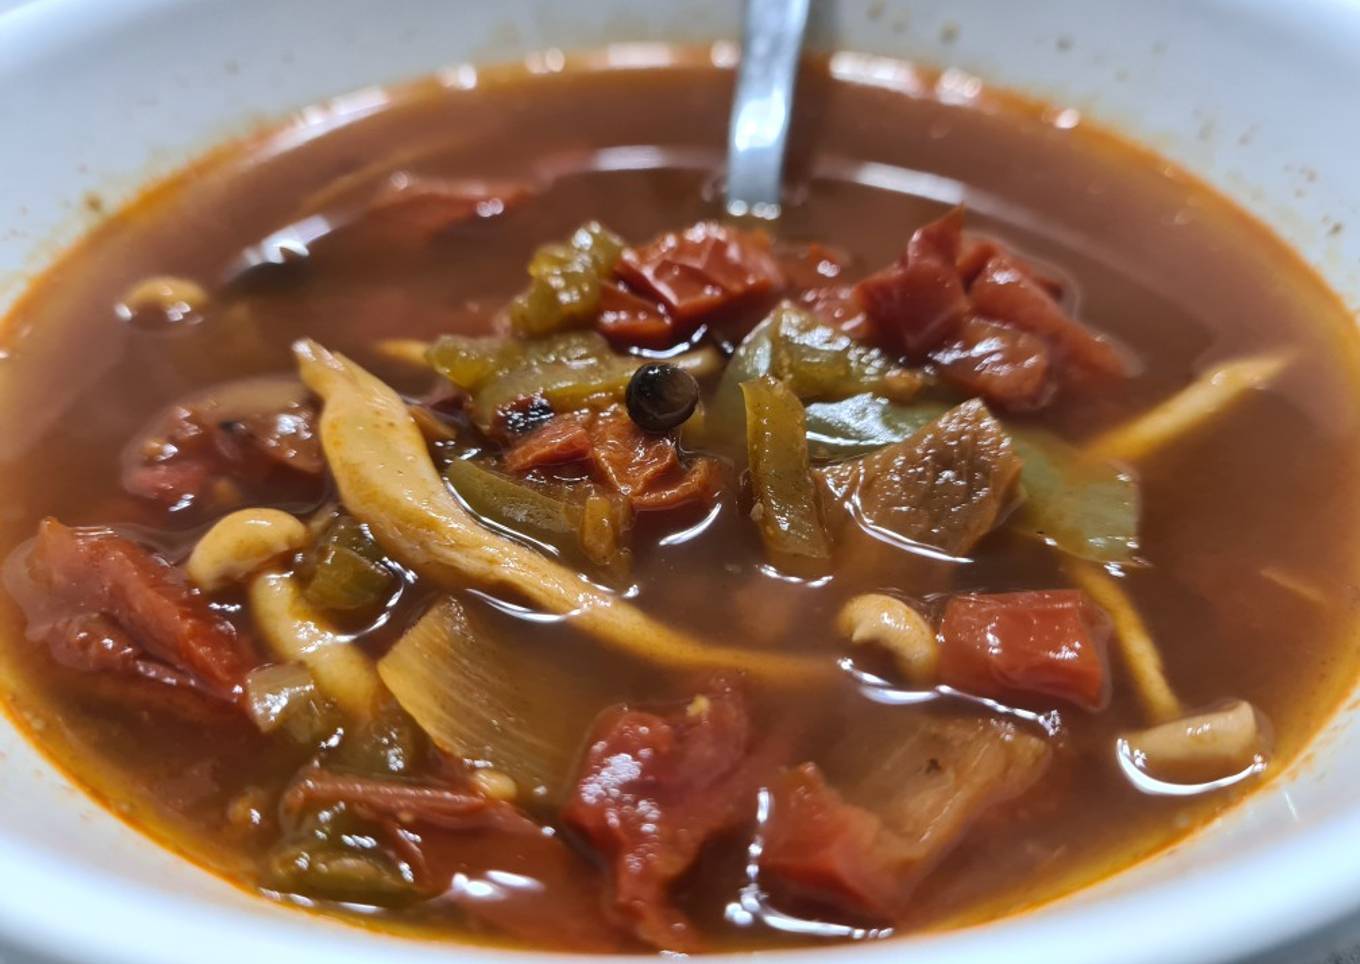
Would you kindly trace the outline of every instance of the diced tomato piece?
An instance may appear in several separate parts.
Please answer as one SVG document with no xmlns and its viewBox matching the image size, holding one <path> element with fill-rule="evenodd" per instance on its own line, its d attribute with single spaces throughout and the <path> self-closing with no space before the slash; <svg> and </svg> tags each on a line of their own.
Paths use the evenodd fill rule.
<svg viewBox="0 0 1360 964">
<path fill-rule="evenodd" d="M 945 216 L 917 230 L 900 261 L 860 281 L 855 290 L 876 336 L 904 352 L 910 359 L 919 360 L 950 336 L 969 311 L 968 299 L 956 267 L 962 232 L 962 208 L 956 208 Z"/>
<path fill-rule="evenodd" d="M 88 673 L 107 673 L 118 676 L 132 676 L 186 690 L 195 689 L 196 681 L 184 672 L 157 660 L 148 658 L 144 650 L 138 646 L 108 617 L 94 613 L 79 613 L 73 616 L 60 619 L 41 632 L 55 661 L 69 668 Z M 149 700 L 153 705 L 159 701 Z"/>
<path fill-rule="evenodd" d="M 929 355 L 944 378 L 972 396 L 978 396 L 1012 411 L 1029 411 L 1042 407 L 1051 397 L 1056 387 L 1050 376 L 1050 354 L 1046 343 L 1037 336 L 974 316 L 961 324 L 956 337 L 933 350 Z"/>
<path fill-rule="evenodd" d="M 786 892 L 846 912 L 858 920 L 896 920 L 905 910 L 915 889 L 987 813 L 1021 796 L 1042 778 L 1053 754 L 1045 739 L 1008 721 L 991 718 L 918 716 L 885 720 L 886 729 L 872 746 L 849 734 L 828 750 L 828 764 L 836 768 L 840 792 L 827 784 L 817 766 L 807 763 L 786 774 L 771 787 L 771 806 L 762 838 L 761 879 L 778 897 Z"/>
<path fill-rule="evenodd" d="M 517 472 L 574 462 L 587 462 L 596 478 L 626 498 L 634 510 L 646 511 L 667 509 L 712 498 L 720 488 L 720 471 L 714 459 L 696 456 L 683 465 L 673 439 L 643 432 L 621 408 L 615 407 L 601 413 L 577 412 L 554 417 L 508 449 L 503 461 L 507 470 Z"/>
<path fill-rule="evenodd" d="M 535 468 L 573 462 L 588 458 L 593 450 L 593 442 L 588 427 L 594 416 L 590 413 L 572 413 L 553 418 L 515 442 L 505 453 L 504 465 L 510 472 L 525 472 Z"/>
<path fill-rule="evenodd" d="M 227 418 L 206 405 L 202 411 L 193 406 L 175 406 L 162 416 L 142 441 L 126 454 L 122 483 L 129 493 L 177 510 L 200 503 L 211 496 L 214 483 L 224 480 L 248 485 L 285 478 L 302 484 L 315 483 L 322 475 L 325 465 L 313 406 L 291 402 L 273 410 L 242 413 Z"/>
<path fill-rule="evenodd" d="M 691 460 L 681 476 L 672 483 L 661 482 L 638 492 L 633 493 L 630 500 L 633 507 L 641 512 L 667 509 L 691 503 L 708 501 L 721 490 L 721 472 L 715 459 L 704 457 L 699 457 Z"/>
<path fill-rule="evenodd" d="M 753 761 L 752 730 L 745 699 L 730 681 L 720 680 L 686 706 L 664 715 L 621 706 L 605 712 L 595 726 L 576 786 L 563 811 L 563 819 L 586 837 L 612 866 L 613 910 L 640 939 L 656 947 L 676 951 L 697 951 L 701 943 L 689 919 L 671 902 L 669 887 L 692 866 L 706 840 L 750 816 L 763 775 Z"/>
<path fill-rule="evenodd" d="M 917 229 L 909 241 L 905 260 L 935 258 L 956 266 L 962 251 L 965 210 L 961 205 L 955 207 L 939 218 Z"/>
<path fill-rule="evenodd" d="M 220 423 L 216 428 L 219 434 L 216 441 L 219 450 L 231 464 L 240 465 L 253 458 L 261 457 L 276 466 L 310 476 L 320 476 L 326 467 L 317 426 L 317 412 L 309 406 L 298 405 L 272 412 L 254 414 Z"/>
<path fill-rule="evenodd" d="M 616 267 L 616 274 L 636 291 L 652 295 L 666 307 L 682 335 L 690 333 L 704 317 L 781 288 L 785 282 L 766 236 L 710 222 L 701 222 L 681 232 L 667 232 L 642 247 L 625 249 Z"/>
<path fill-rule="evenodd" d="M 890 920 L 900 911 L 905 889 L 898 853 L 903 843 L 885 829 L 880 818 L 864 808 L 847 803 L 829 786 L 817 765 L 807 763 L 786 773 L 772 790 L 771 820 L 766 824 L 760 863 L 761 870 L 778 878 L 782 884 L 796 890 L 801 896 L 870 918 Z"/>
<path fill-rule="evenodd" d="M 1056 279 L 1048 276 L 995 241 L 986 238 L 966 237 L 963 242 L 957 265 L 960 277 L 966 287 L 971 285 L 982 272 L 988 261 L 999 255 L 1007 257 L 1014 266 L 1056 299 L 1061 297 L 1064 289 L 1062 283 Z"/>
<path fill-rule="evenodd" d="M 652 348 L 657 349 L 670 347 L 678 342 L 681 337 L 674 322 L 656 302 L 643 298 L 618 282 L 602 282 L 599 313 L 597 324 L 598 329 L 614 346 Z"/>
<path fill-rule="evenodd" d="M 969 296 L 977 313 L 989 319 L 1030 333 L 1044 339 L 1054 351 L 1058 374 L 1069 382 L 1073 376 L 1121 377 L 1127 374 L 1126 362 L 1114 345 L 1069 316 L 1049 293 L 1004 255 L 997 255 L 988 261 L 969 289 Z"/>
<path fill-rule="evenodd" d="M 798 302 L 821 321 L 832 326 L 861 341 L 873 341 L 874 331 L 852 285 L 837 286 L 807 289 L 799 295 Z"/>
<path fill-rule="evenodd" d="M 680 465 L 675 445 L 670 438 L 646 433 L 621 409 L 615 408 L 596 417 L 592 422 L 591 433 L 593 444 L 591 455 L 594 466 L 603 479 L 626 497 L 643 492 L 666 476 L 676 473 Z"/>
<path fill-rule="evenodd" d="M 240 693 L 246 674 L 257 662 L 248 642 L 185 583 L 179 571 L 134 542 L 113 533 L 75 530 L 49 518 L 41 524 L 31 563 L 36 583 L 47 591 L 53 601 L 73 612 L 104 615 L 121 633 L 104 642 L 92 637 L 67 642 L 90 653 L 90 658 L 102 665 L 113 663 L 143 673 L 126 647 L 133 646 L 192 678 L 208 691 L 232 700 Z M 65 625 L 89 633 L 107 624 Z"/>
<path fill-rule="evenodd" d="M 777 256 L 781 271 L 789 288 L 798 291 L 824 287 L 839 277 L 850 262 L 850 258 L 845 252 L 817 242 L 779 248 Z"/>
<path fill-rule="evenodd" d="M 940 675 L 943 682 L 971 694 L 1001 700 L 1031 701 L 1036 697 L 1054 697 L 1095 712 L 1107 705 L 1110 690 L 1107 649 L 1112 627 L 1105 613 L 1080 590 L 1048 590 L 993 594 L 966 594 L 952 597 L 946 605 L 940 627 Z"/>
</svg>

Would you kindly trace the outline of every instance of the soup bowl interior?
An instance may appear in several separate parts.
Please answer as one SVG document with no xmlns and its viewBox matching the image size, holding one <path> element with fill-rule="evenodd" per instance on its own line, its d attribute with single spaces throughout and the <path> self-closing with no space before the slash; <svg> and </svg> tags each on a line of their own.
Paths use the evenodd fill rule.
<svg viewBox="0 0 1360 964">
<path fill-rule="evenodd" d="M 418 0 L 392 5 L 363 0 L 124 0 L 34 0 L 0 15 L 0 129 L 10 133 L 0 172 L 0 308 L 104 210 L 213 145 L 313 103 L 313 131 L 382 106 L 381 86 L 466 62 L 504 62 L 549 49 L 609 48 L 609 60 L 625 66 L 665 61 L 664 43 L 729 41 L 739 30 L 737 3 L 641 4 L 604 0 L 504 0 L 496 4 Z M 1360 128 L 1324 120 L 1349 116 L 1360 77 L 1360 9 L 1318 0 L 1123 4 L 1109 0 L 1035 0 L 1020 14 L 985 0 L 826 0 L 814 10 L 813 45 L 944 65 L 1073 109 L 1149 145 L 1234 197 L 1298 249 L 1349 303 L 1360 297 L 1360 208 Z M 1343 709 L 1290 771 L 1182 845 L 1072 897 L 994 924 L 915 938 L 918 961 L 973 961 L 1004 953 L 1011 961 L 1207 961 L 1274 944 L 1344 914 L 1360 902 L 1360 862 L 1333 858 L 1360 847 L 1360 815 L 1349 806 L 1360 787 L 1360 720 Z M 343 961 L 443 959 L 450 950 L 303 916 L 245 895 L 143 839 L 54 770 L 7 721 L 0 723 L 0 860 L 8 888 L 0 907 L 0 947 L 7 944 L 67 959 L 156 962 L 244 960 Z M 42 431 L 41 412 L 0 376 L 0 458 L 12 463 L 25 432 Z M 892 943 L 793 953 L 895 955 Z M 462 959 L 501 957 L 510 952 L 461 947 Z M 536 69 L 552 70 L 556 57 L 535 56 Z M 715 58 L 731 57 L 731 43 L 715 47 Z"/>
</svg>

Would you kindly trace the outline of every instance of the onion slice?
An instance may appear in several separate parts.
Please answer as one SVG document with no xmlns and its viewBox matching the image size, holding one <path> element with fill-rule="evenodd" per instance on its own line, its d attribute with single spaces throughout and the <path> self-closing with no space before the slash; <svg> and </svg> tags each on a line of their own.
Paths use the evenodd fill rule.
<svg viewBox="0 0 1360 964">
<path fill-rule="evenodd" d="M 378 673 L 395 698 L 441 750 L 508 775 L 521 787 L 553 799 L 562 790 L 576 755 L 576 742 L 563 734 L 583 734 L 605 700 L 602 694 L 592 700 L 589 679 L 579 679 L 566 686 L 552 667 L 535 660 L 532 652 L 493 637 L 471 621 L 461 604 L 449 596 L 435 602 L 378 663 Z"/>
</svg>

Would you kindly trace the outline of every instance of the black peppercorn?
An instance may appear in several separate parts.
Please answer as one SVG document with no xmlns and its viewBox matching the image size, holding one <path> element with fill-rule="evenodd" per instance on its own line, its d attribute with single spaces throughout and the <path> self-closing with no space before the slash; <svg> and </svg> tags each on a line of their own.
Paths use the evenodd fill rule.
<svg viewBox="0 0 1360 964">
<path fill-rule="evenodd" d="M 689 373 L 674 365 L 663 363 L 647 363 L 638 368 L 631 378 L 626 391 L 626 403 L 628 412 L 633 421 L 646 432 L 664 433 L 678 427 L 695 411 L 699 398 L 699 386 Z"/>
</svg>

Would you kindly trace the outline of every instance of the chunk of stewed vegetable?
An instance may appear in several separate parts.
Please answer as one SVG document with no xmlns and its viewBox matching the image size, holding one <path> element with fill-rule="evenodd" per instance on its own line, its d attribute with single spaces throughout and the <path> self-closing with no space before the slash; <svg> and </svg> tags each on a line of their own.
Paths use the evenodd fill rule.
<svg viewBox="0 0 1360 964">
<path fill-rule="evenodd" d="M 383 606 L 397 586 L 398 577 L 386 563 L 381 550 L 363 525 L 351 517 L 341 516 L 327 528 L 305 561 L 304 596 L 312 604 L 331 613 L 353 614 L 371 611 Z"/>
<path fill-rule="evenodd" d="M 802 405 L 792 391 L 780 381 L 768 375 L 742 383 L 745 406 L 748 458 L 755 501 L 752 513 L 768 555 L 776 566 L 798 574 L 823 568 L 831 554 L 831 546 L 818 503 L 816 487 L 810 467 Z"/>
<path fill-rule="evenodd" d="M 531 280 L 528 288 L 512 301 L 509 314 L 513 331 L 522 336 L 539 336 L 574 327 L 583 327 L 593 322 L 600 305 L 602 279 L 611 273 L 623 247 L 624 242 L 597 222 L 589 222 L 575 231 L 569 242 L 544 245 L 535 252 L 527 268 Z"/>
</svg>

